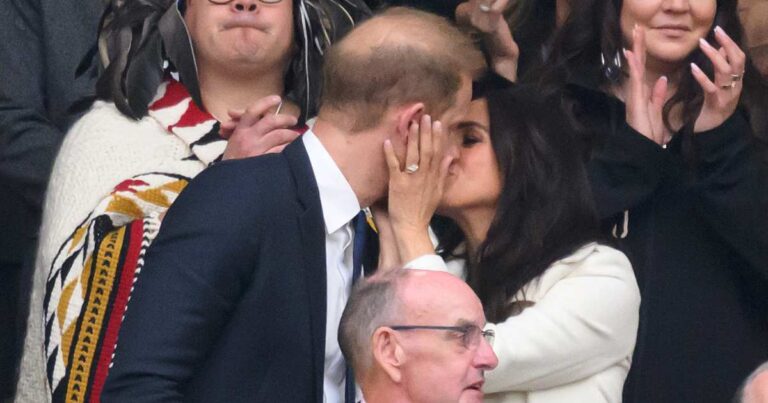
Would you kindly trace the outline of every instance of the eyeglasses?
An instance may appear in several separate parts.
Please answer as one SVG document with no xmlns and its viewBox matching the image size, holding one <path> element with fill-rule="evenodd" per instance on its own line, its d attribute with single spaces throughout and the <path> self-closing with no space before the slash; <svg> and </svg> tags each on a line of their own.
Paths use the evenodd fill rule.
<svg viewBox="0 0 768 403">
<path fill-rule="evenodd" d="M 438 326 L 416 325 L 397 325 L 388 327 L 397 331 L 422 330 L 434 330 L 451 331 L 460 333 L 462 337 L 461 340 L 464 347 L 470 349 L 474 349 L 478 347 L 482 336 L 492 346 L 495 336 L 495 332 L 492 330 L 483 330 L 476 325 L 454 326 Z"/>
<path fill-rule="evenodd" d="M 235 0 L 207 0 L 211 3 L 217 5 L 226 5 L 231 3 Z M 281 2 L 283 0 L 258 0 L 259 3 L 266 5 L 273 5 Z"/>
</svg>

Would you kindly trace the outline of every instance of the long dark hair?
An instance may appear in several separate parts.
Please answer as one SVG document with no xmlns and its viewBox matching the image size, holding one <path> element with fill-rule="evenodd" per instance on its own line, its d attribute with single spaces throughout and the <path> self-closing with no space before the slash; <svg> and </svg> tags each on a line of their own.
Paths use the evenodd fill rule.
<svg viewBox="0 0 768 403">
<path fill-rule="evenodd" d="M 535 73 L 537 69 L 545 63 L 546 46 L 548 47 L 556 31 L 556 0 L 520 0 L 515 3 L 506 18 L 510 26 L 514 28 L 513 36 L 521 50 L 518 62 L 518 77 L 523 78 Z"/>
<path fill-rule="evenodd" d="M 486 238 L 474 256 L 469 256 L 468 282 L 480 297 L 488 320 L 495 322 L 502 321 L 516 311 L 522 301 L 512 299 L 525 285 L 543 273 L 554 262 L 567 256 L 583 245 L 598 239 L 598 222 L 582 158 L 565 120 L 552 113 L 556 106 L 552 100 L 541 98 L 530 88 L 519 86 L 509 89 L 487 93 L 490 122 L 490 136 L 502 179 L 502 188 L 495 215 Z M 454 230 L 441 234 L 441 251 L 453 251 L 462 239 Z"/>
<path fill-rule="evenodd" d="M 620 51 L 624 45 L 620 25 L 621 0 L 574 0 L 570 16 L 553 40 L 552 50 L 547 62 L 535 80 L 539 85 L 548 90 L 573 82 L 590 84 L 597 89 L 620 84 L 627 78 L 625 74 L 617 73 L 617 67 L 610 62 L 617 56 L 622 57 Z M 663 111 L 665 124 L 672 131 L 669 119 L 670 111 L 678 105 L 682 107 L 683 132 L 692 133 L 694 123 L 700 112 L 703 101 L 703 91 L 692 75 L 683 73 L 677 91 L 666 103 Z M 743 34 L 737 11 L 737 0 L 717 0 L 713 26 L 721 26 L 732 39 L 744 49 Z M 745 74 L 742 101 L 760 99 L 751 92 L 762 93 L 768 90 L 768 86 L 748 59 Z M 708 76 L 713 77 L 713 65 L 703 52 L 697 47 L 681 65 L 686 66 L 692 62 L 696 63 Z M 754 133 L 763 139 L 767 137 L 768 128 L 764 119 L 751 119 Z M 752 115 L 764 114 L 766 105 L 760 105 L 755 102 L 742 102 L 742 106 Z M 705 39 L 716 45 L 714 30 L 710 31 Z M 601 64 L 601 58 L 607 61 L 606 65 Z"/>
<path fill-rule="evenodd" d="M 176 72 L 196 103 L 202 106 L 193 46 L 182 15 L 185 9 L 185 0 L 107 0 L 99 30 L 99 44 L 92 49 L 77 69 L 76 76 L 98 77 L 95 93 L 79 100 L 74 111 L 84 111 L 96 99 L 111 100 L 124 115 L 138 120 L 147 115 L 148 107 L 164 77 L 170 72 Z M 302 122 L 316 114 L 320 87 L 322 59 L 324 52 L 358 23 L 370 16 L 370 8 L 361 0 L 294 0 L 293 5 L 295 53 L 286 71 L 285 96 L 300 106 Z"/>
</svg>

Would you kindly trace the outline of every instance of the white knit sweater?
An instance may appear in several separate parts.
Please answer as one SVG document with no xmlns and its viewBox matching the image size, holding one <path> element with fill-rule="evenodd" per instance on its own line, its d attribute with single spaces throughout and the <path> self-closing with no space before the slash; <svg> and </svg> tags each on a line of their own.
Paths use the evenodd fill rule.
<svg viewBox="0 0 768 403">
<path fill-rule="evenodd" d="M 67 135 L 56 160 L 47 193 L 36 261 L 26 336 L 16 402 L 46 402 L 51 400 L 50 387 L 46 378 L 46 357 L 43 345 L 44 335 L 43 301 L 46 282 L 55 257 L 72 233 L 87 220 L 98 205 L 112 194 L 114 187 L 127 179 L 150 173 L 160 173 L 192 178 L 204 169 L 210 161 L 222 153 L 226 144 L 223 140 L 214 141 L 196 149 L 194 142 L 213 128 L 215 120 L 208 120 L 196 126 L 166 130 L 180 120 L 189 106 L 188 99 L 163 109 L 151 111 L 150 115 L 136 121 L 122 115 L 113 104 L 99 101 L 73 127 Z M 160 88 L 158 98 L 162 97 L 166 84 Z"/>
</svg>

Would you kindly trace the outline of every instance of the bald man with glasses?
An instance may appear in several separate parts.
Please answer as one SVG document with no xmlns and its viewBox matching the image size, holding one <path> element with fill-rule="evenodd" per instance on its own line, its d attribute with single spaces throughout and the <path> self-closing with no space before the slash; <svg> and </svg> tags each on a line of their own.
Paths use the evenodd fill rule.
<svg viewBox="0 0 768 403">
<path fill-rule="evenodd" d="M 342 318 L 339 331 L 339 342 L 345 357 L 352 365 L 366 403 L 387 402 L 429 403 L 436 402 L 483 402 L 484 372 L 496 367 L 498 360 L 492 348 L 493 330 L 483 330 L 485 318 L 480 301 L 467 284 L 454 276 L 443 272 L 412 270 L 397 270 L 393 272 L 379 274 L 361 283 L 353 291 Z"/>
</svg>

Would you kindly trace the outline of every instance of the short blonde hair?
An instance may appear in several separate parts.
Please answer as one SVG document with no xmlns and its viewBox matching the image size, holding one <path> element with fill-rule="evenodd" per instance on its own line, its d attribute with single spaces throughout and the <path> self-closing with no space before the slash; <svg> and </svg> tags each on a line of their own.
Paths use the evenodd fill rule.
<svg viewBox="0 0 768 403">
<path fill-rule="evenodd" d="M 324 89 L 321 97 L 320 114 L 325 109 L 342 110 L 353 119 L 352 132 L 368 129 L 380 123 L 382 117 L 389 107 L 412 102 L 424 102 L 429 114 L 440 115 L 452 106 L 465 76 L 470 79 L 478 77 L 485 68 L 484 58 L 469 36 L 462 32 L 448 20 L 433 14 L 404 7 L 396 7 L 388 9 L 355 28 L 348 36 L 331 48 L 326 56 L 323 74 Z M 362 47 L 358 44 L 364 40 L 371 44 Z"/>
</svg>

